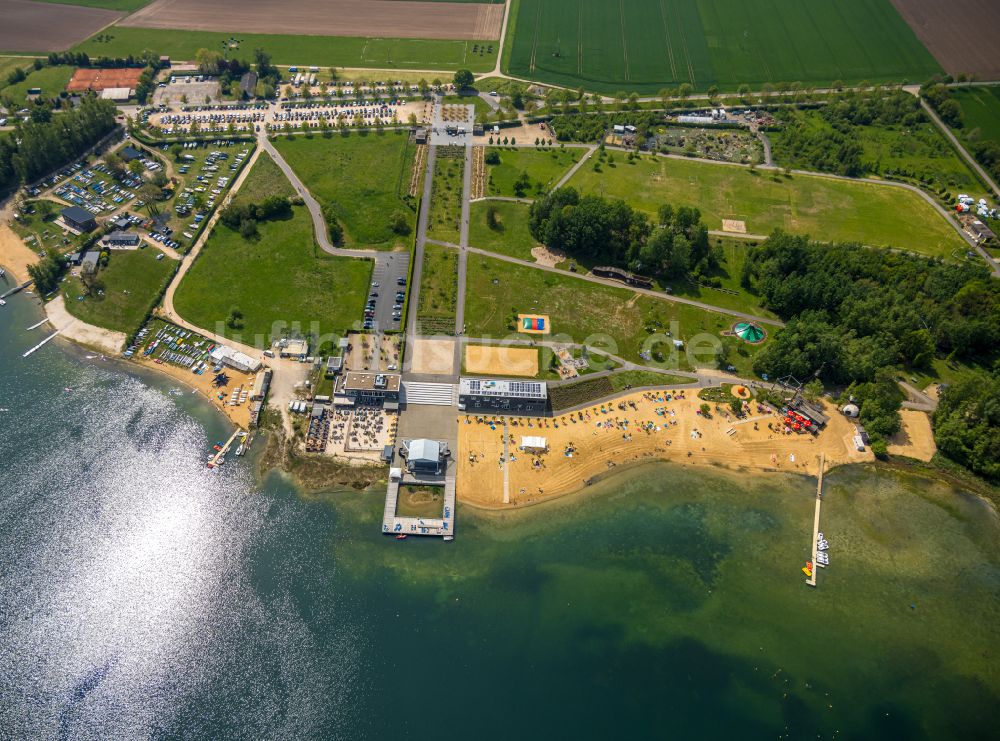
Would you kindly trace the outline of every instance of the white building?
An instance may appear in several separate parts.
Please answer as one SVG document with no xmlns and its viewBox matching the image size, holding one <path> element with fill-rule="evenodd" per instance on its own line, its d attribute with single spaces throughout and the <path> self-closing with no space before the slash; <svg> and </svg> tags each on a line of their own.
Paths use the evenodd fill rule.
<svg viewBox="0 0 1000 741">
<path fill-rule="evenodd" d="M 247 372 L 257 372 L 261 367 L 260 361 L 232 348 L 222 345 L 218 345 L 209 353 L 213 360 L 240 371 Z"/>
</svg>

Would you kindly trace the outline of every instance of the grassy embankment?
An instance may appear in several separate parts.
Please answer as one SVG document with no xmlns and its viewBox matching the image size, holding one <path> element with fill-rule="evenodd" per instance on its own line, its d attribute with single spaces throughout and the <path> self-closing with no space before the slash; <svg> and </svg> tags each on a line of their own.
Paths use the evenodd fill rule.
<svg viewBox="0 0 1000 741">
<path fill-rule="evenodd" d="M 330 137 L 309 136 L 280 137 L 273 143 L 315 198 L 325 207 L 332 207 L 345 232 L 345 246 L 374 247 L 380 249 L 399 249 L 408 247 L 415 224 L 415 203 L 408 192 L 415 151 L 404 132 L 369 132 L 336 133 Z M 394 214 L 400 215 L 405 225 L 403 234 L 393 230 L 392 219 Z"/>
<path fill-rule="evenodd" d="M 653 216 L 661 204 L 697 206 L 710 230 L 721 230 L 723 219 L 744 220 L 748 234 L 767 234 L 778 228 L 830 242 L 859 242 L 872 246 L 887 246 L 932 256 L 947 257 L 959 249 L 964 254 L 966 243 L 939 213 L 917 194 L 897 187 L 806 175 L 785 176 L 774 172 L 753 171 L 748 168 L 675 159 L 644 157 L 630 164 L 619 155 L 614 166 L 604 165 L 599 172 L 588 166 L 580 169 L 567 184 L 583 192 L 621 199 Z"/>
<path fill-rule="evenodd" d="M 175 308 L 183 317 L 197 325 L 229 336 L 260 337 L 266 340 L 297 324 L 301 331 L 341 336 L 360 319 L 372 268 L 372 261 L 329 256 L 315 245 L 312 223 L 305 207 L 296 206 L 290 219 L 259 223 L 260 239 L 249 241 L 220 222 L 178 288 L 175 298 Z M 245 186 L 247 193 L 290 192 L 291 188 L 286 180 L 276 178 L 273 165 L 261 156 L 248 177 Z M 234 306 L 242 313 L 242 319 L 233 326 L 226 323 Z"/>
</svg>

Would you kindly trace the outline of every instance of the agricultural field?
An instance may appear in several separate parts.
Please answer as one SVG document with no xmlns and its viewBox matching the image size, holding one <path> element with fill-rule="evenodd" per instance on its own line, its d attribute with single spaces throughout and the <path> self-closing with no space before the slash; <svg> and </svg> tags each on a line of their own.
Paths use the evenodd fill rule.
<svg viewBox="0 0 1000 741">
<path fill-rule="evenodd" d="M 295 206 L 291 220 L 259 223 L 259 239 L 248 241 L 237 232 L 219 223 L 178 287 L 174 300 L 175 307 L 181 316 L 199 326 L 230 336 L 240 335 L 247 341 L 267 341 L 297 323 L 304 332 L 341 336 L 361 318 L 372 267 L 372 261 L 326 255 L 315 246 L 311 219 L 304 206 Z M 242 316 L 238 322 L 228 323 L 235 307 Z"/>
<path fill-rule="evenodd" d="M 63 5 L 55 8 L 49 3 L 26 0 L 3 0 L 3 22 L 0 26 L 0 51 L 37 53 L 65 50 L 96 33 L 121 17 L 121 12 L 95 7 L 86 7 L 78 5 Z"/>
<path fill-rule="evenodd" d="M 919 81 L 941 71 L 938 64 L 888 0 L 846 0 L 836 3 L 804 3 L 797 0 L 622 0 L 617 3 L 574 0 L 519 0 L 512 9 L 510 54 L 504 56 L 505 71 L 516 76 L 612 94 L 620 90 L 654 94 L 661 88 L 686 83 L 701 91 L 714 84 L 727 91 L 745 83 L 757 89 L 766 83 L 797 81 L 809 85 L 824 86 L 837 79 L 847 82 Z"/>
<path fill-rule="evenodd" d="M 997 53 L 997 39 L 1000 35 L 1000 8 L 994 0 L 964 0 L 959 6 L 938 0 L 892 0 L 893 4 L 926 47 L 947 73 L 952 75 L 971 74 L 982 80 L 995 80 L 1000 78 L 1000 57 Z M 954 12 L 958 6 L 961 12 Z"/>
<path fill-rule="evenodd" d="M 69 275 L 62 285 L 66 309 L 74 316 L 89 324 L 130 334 L 139 328 L 177 268 L 177 262 L 168 258 L 156 259 L 161 253 L 154 247 L 128 251 L 110 250 L 107 266 L 99 270 L 93 292 L 89 295 L 78 277 Z"/>
<path fill-rule="evenodd" d="M 36 88 L 41 88 L 43 98 L 56 98 L 64 90 L 74 72 L 75 67 L 62 65 L 56 66 L 45 66 L 38 70 L 34 70 L 31 59 L 22 59 L 19 66 L 28 73 L 26 79 L 12 85 L 6 84 L 6 73 L 1 83 L 0 96 L 10 99 L 19 104 L 25 100 L 29 89 Z"/>
<path fill-rule="evenodd" d="M 663 203 L 698 207 L 709 230 L 721 230 L 723 219 L 743 220 L 748 234 L 765 235 L 778 228 L 790 233 L 807 234 L 820 241 L 857 242 L 872 246 L 887 246 L 932 256 L 948 257 L 958 249 L 963 255 L 968 246 L 951 225 L 920 196 L 903 188 L 815 176 L 798 175 L 788 176 L 731 165 L 713 164 L 669 157 L 643 157 L 633 162 L 603 166 L 599 172 L 590 167 L 582 167 L 567 184 L 583 192 L 622 199 L 653 216 Z"/>
<path fill-rule="evenodd" d="M 53 3 L 64 5 L 82 6 L 86 7 L 117 11 L 124 13 L 131 13 L 149 4 L 152 0 L 34 0 L 38 2 Z"/>
<path fill-rule="evenodd" d="M 1000 143 L 1000 86 L 977 87 L 963 87 L 951 89 L 951 95 L 961 106 L 964 127 L 953 130 L 964 142 L 979 141 L 991 141 Z"/>
<path fill-rule="evenodd" d="M 424 250 L 424 258 L 422 263 L 419 299 L 417 310 L 417 317 L 421 327 L 421 333 L 430 334 L 454 334 L 456 312 L 458 255 L 455 249 L 427 243 Z"/>
<path fill-rule="evenodd" d="M 200 0 L 155 0 L 121 22 L 122 26 L 148 28 L 257 33 L 268 33 L 275 29 L 283 34 L 346 37 L 491 40 L 500 37 L 504 9 L 497 5 L 474 3 L 451 5 L 414 3 L 403 0 L 291 0 L 283 4 L 277 13 L 274 4 L 265 0 L 221 0 L 208 4 Z"/>
<path fill-rule="evenodd" d="M 545 193 L 586 153 L 587 149 L 580 147 L 558 147 L 537 149 L 488 147 L 486 153 L 496 152 L 500 160 L 499 164 L 487 165 L 487 195 L 532 197 Z M 516 184 L 523 174 L 527 175 L 528 186 L 519 193 Z"/>
<path fill-rule="evenodd" d="M 690 359 L 685 352 L 673 353 L 672 337 L 687 341 L 704 332 L 717 338 L 724 349 L 723 366 L 733 365 L 741 375 L 750 373 L 752 357 L 762 345 L 751 346 L 733 337 L 722 337 L 721 332 L 729 330 L 735 320 L 730 317 L 690 306 L 638 294 L 630 290 L 593 283 L 568 274 L 554 273 L 478 255 L 469 255 L 465 317 L 468 336 L 502 339 L 509 336 L 525 337 L 516 333 L 516 314 L 536 313 L 549 315 L 553 334 L 576 344 L 587 343 L 631 361 L 647 362 L 639 353 L 645 350 L 654 361 L 667 363 L 667 368 L 687 370 L 693 367 L 715 367 L 717 357 L 711 352 Z M 672 338 L 652 335 L 671 331 Z"/>
<path fill-rule="evenodd" d="M 220 32 L 137 28 L 114 26 L 78 44 L 74 49 L 96 56 L 115 56 L 138 55 L 149 49 L 177 60 L 193 60 L 200 48 L 219 49 L 232 56 L 252 59 L 254 49 L 260 48 L 270 54 L 274 63 L 286 65 L 308 65 L 389 69 L 419 69 L 452 70 L 467 68 L 475 72 L 483 72 L 494 68 L 498 43 L 452 40 L 342 37 L 248 33 L 239 33 L 238 39 L 232 33 Z"/>
<path fill-rule="evenodd" d="M 311 193 L 324 207 L 330 206 L 345 229 L 345 244 L 390 249 L 409 246 L 415 224 L 415 202 L 408 194 L 415 151 L 405 131 L 337 133 L 330 138 L 307 136 L 281 137 L 274 141 L 274 145 L 305 184 Z M 394 215 L 399 221 L 399 230 L 392 229 Z"/>
<path fill-rule="evenodd" d="M 850 138 L 861 145 L 863 171 L 872 175 L 904 180 L 920 187 L 934 195 L 942 191 L 949 193 L 944 204 L 950 206 L 957 192 L 975 194 L 977 198 L 985 194 L 985 186 L 934 125 L 928 120 L 915 126 L 881 125 L 849 126 Z M 785 147 L 786 128 L 769 134 L 772 142 L 772 153 L 776 165 L 809 170 L 819 169 L 812 160 L 794 157 Z M 801 123 L 810 136 L 822 138 L 835 132 L 834 127 L 816 110 L 798 111 L 791 110 L 784 113 L 785 117 Z"/>
<path fill-rule="evenodd" d="M 461 205 L 462 200 L 464 163 L 464 148 L 456 146 L 438 147 L 435 163 L 434 177 L 429 216 L 428 237 L 434 239 L 458 244 L 460 239 Z"/>
<path fill-rule="evenodd" d="M 530 207 L 528 204 L 504 201 L 479 201 L 471 204 L 470 213 L 469 244 L 474 247 L 529 261 L 534 259 L 531 253 L 532 248 L 537 245 L 528 228 L 528 215 Z M 494 225 L 490 225 L 489 214 L 492 209 L 494 213 Z"/>
</svg>

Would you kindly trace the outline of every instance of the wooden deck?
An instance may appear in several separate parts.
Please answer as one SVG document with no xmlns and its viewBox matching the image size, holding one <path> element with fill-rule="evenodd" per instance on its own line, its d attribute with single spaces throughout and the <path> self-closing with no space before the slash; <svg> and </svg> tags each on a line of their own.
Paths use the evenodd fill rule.
<svg viewBox="0 0 1000 741">
<path fill-rule="evenodd" d="M 441 518 L 400 517 L 396 515 L 399 488 L 401 484 L 414 483 L 407 481 L 390 481 L 387 488 L 383 517 L 382 533 L 397 535 L 418 535 L 439 536 L 451 541 L 454 537 L 456 481 L 454 476 L 448 476 L 444 482 L 444 495 L 443 514 Z"/>
</svg>

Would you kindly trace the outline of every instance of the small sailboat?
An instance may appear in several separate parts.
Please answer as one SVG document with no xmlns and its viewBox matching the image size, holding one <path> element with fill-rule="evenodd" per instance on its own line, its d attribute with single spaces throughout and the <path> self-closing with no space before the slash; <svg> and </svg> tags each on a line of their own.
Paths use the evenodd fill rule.
<svg viewBox="0 0 1000 741">
<path fill-rule="evenodd" d="M 396 541 L 397 540 L 404 540 L 408 538 L 407 534 L 400 533 L 395 536 Z"/>
</svg>

